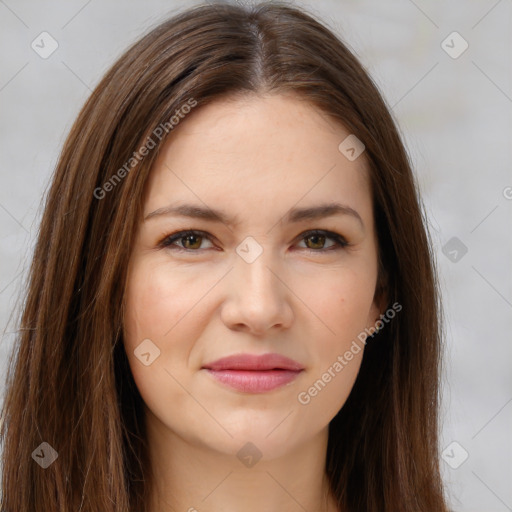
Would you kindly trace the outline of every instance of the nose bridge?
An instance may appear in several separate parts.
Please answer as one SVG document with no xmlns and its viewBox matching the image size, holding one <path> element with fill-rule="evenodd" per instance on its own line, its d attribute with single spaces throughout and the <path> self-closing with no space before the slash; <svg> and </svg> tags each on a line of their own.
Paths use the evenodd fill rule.
<svg viewBox="0 0 512 512">
<path fill-rule="evenodd" d="M 263 334 L 273 327 L 277 326 L 284 327 L 289 326 L 294 316 L 286 298 L 286 288 L 278 277 L 282 267 L 279 263 L 279 259 L 270 247 L 270 243 L 260 243 L 248 236 L 237 248 L 234 263 L 234 267 L 231 273 L 229 298 L 224 305 L 222 315 L 225 323 L 233 328 L 243 326 L 254 333 Z"/>
<path fill-rule="evenodd" d="M 269 245 L 258 241 L 251 237 L 247 237 L 237 248 L 237 256 L 235 266 L 235 277 L 243 294 L 248 293 L 253 299 L 266 298 L 268 302 L 278 291 L 279 285 L 279 281 L 274 274 L 279 266 Z"/>
<path fill-rule="evenodd" d="M 286 301 L 286 288 L 278 277 L 281 267 L 276 252 L 272 250 L 270 237 L 257 240 L 252 237 L 248 237 L 237 247 L 232 279 L 234 289 L 231 294 L 231 300 L 226 311 L 231 312 L 226 316 L 237 324 L 245 324 L 253 330 L 262 332 L 274 325 L 288 325 L 291 319 L 290 305 Z"/>
</svg>

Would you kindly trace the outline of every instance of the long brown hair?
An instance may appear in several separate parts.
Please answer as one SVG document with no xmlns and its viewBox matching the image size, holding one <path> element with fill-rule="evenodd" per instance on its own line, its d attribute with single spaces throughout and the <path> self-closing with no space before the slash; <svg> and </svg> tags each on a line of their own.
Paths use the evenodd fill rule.
<svg viewBox="0 0 512 512">
<path fill-rule="evenodd" d="M 440 312 L 432 251 L 410 163 L 390 112 L 374 83 L 348 48 L 320 20 L 285 3 L 271 2 L 248 7 L 219 3 L 191 8 L 157 26 L 125 52 L 97 86 L 82 109 L 64 145 L 46 200 L 15 346 L 16 353 L 8 373 L 3 412 L 2 512 L 57 511 L 107 512 L 146 511 L 150 476 L 141 397 L 133 381 L 123 346 L 123 298 L 127 267 L 135 231 L 142 212 L 144 185 L 160 147 L 174 128 L 172 119 L 187 103 L 196 109 L 227 95 L 295 93 L 347 128 L 363 142 L 370 175 L 382 268 L 380 283 L 390 305 L 398 301 L 403 311 L 367 343 L 358 378 L 344 406 L 330 424 L 326 470 L 333 494 L 343 512 L 446 511 L 438 454 L 438 418 L 441 341 Z M 36 462 L 38 450 L 48 456 L 49 444 L 59 455 L 46 469 Z"/>
</svg>

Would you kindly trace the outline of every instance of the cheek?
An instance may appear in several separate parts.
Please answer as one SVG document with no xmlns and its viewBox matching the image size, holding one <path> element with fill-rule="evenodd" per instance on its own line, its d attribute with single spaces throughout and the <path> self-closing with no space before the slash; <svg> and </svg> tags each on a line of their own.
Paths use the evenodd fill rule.
<svg viewBox="0 0 512 512">
<path fill-rule="evenodd" d="M 124 340 L 126 351 L 136 382 L 139 378 L 142 387 L 148 387 L 150 381 L 155 385 L 174 382 L 166 370 L 179 379 L 183 379 L 190 368 L 190 355 L 193 350 L 195 342 L 201 335 L 210 314 L 209 303 L 205 295 L 215 284 L 219 277 L 215 272 L 203 273 L 199 276 L 198 271 L 191 267 L 179 269 L 172 267 L 165 261 L 151 261 L 141 258 L 135 260 L 130 268 L 125 295 Z M 159 349 L 159 355 L 149 367 L 143 365 L 134 353 L 145 340 L 150 340 Z"/>
<path fill-rule="evenodd" d="M 351 337 L 355 336 L 367 326 L 372 307 L 375 287 L 374 281 L 365 277 L 350 274 L 339 280 L 341 281 L 337 290 L 333 290 L 332 293 L 335 298 L 337 305 L 337 314 L 335 313 L 337 319 L 336 328 L 338 334 L 350 332 Z M 358 330 L 355 333 L 354 329 Z"/>
<path fill-rule="evenodd" d="M 143 339 L 150 338 L 158 344 L 167 343 L 173 336 L 174 329 L 194 306 L 201 296 L 199 288 L 205 284 L 200 285 L 201 280 L 190 281 L 175 270 L 170 270 L 165 264 L 153 265 L 142 263 L 135 264 L 129 276 L 125 299 L 125 325 L 127 340 L 130 346 L 139 344 Z"/>
<path fill-rule="evenodd" d="M 310 377 L 301 389 L 297 401 L 306 408 L 304 412 L 311 420 L 329 422 L 342 407 L 351 391 L 358 374 L 364 351 L 364 344 L 360 336 L 369 325 L 369 319 L 372 307 L 375 282 L 376 278 L 368 268 L 357 270 L 341 269 L 321 280 L 320 285 L 307 295 L 308 299 L 307 303 L 320 319 L 314 333 L 315 343 L 310 353 L 313 357 Z"/>
<path fill-rule="evenodd" d="M 369 268 L 353 270 L 346 267 L 325 275 L 319 282 L 317 279 L 315 288 L 303 289 L 300 293 L 307 298 L 306 304 L 317 314 L 319 327 L 318 333 L 322 333 L 321 337 L 325 341 L 319 347 L 324 352 L 330 353 L 334 349 L 341 349 L 366 328 L 373 323 L 372 309 L 376 278 Z"/>
<path fill-rule="evenodd" d="M 179 408 L 186 405 L 186 400 L 171 375 L 175 376 L 178 380 L 182 380 L 181 372 L 187 367 L 190 341 L 194 339 L 193 335 L 183 334 L 183 328 L 190 324 L 182 320 L 193 307 L 193 301 L 197 293 L 181 283 L 178 274 L 170 271 L 165 265 L 151 264 L 142 260 L 136 260 L 130 268 L 125 295 L 124 344 L 132 374 L 137 387 L 144 401 L 151 411 L 157 411 L 168 401 L 172 401 L 174 407 Z M 140 354 L 149 353 L 149 365 L 144 364 Z M 145 350 L 139 350 L 143 345 Z"/>
</svg>

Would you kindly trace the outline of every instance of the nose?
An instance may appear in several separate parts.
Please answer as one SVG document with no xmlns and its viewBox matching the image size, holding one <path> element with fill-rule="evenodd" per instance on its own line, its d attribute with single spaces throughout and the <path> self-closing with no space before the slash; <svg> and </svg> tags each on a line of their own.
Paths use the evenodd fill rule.
<svg viewBox="0 0 512 512">
<path fill-rule="evenodd" d="M 293 312 L 290 301 L 292 293 L 286 284 L 283 268 L 272 256 L 270 250 L 265 250 L 256 260 L 249 263 L 239 256 L 235 258 L 234 267 L 227 277 L 226 285 L 228 289 L 221 313 L 222 320 L 230 329 L 248 332 L 257 336 L 268 335 L 272 329 L 282 329 L 290 327 L 293 320 Z"/>
</svg>

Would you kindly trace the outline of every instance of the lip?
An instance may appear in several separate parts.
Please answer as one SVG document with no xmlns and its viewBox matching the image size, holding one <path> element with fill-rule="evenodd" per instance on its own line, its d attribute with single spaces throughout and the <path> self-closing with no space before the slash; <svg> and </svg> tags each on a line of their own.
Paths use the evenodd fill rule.
<svg viewBox="0 0 512 512">
<path fill-rule="evenodd" d="M 225 357 L 204 365 L 202 369 L 206 370 L 217 380 L 230 387 L 243 392 L 254 393 L 260 393 L 270 391 L 286 385 L 295 379 L 305 369 L 300 363 L 279 354 L 272 354 L 261 355 L 241 354 Z"/>
<path fill-rule="evenodd" d="M 258 371 L 275 370 L 273 369 L 299 371 L 305 369 L 300 363 L 282 355 L 275 353 L 269 353 L 260 355 L 244 354 L 237 354 L 225 357 L 204 365 L 203 368 L 216 371 L 223 370 L 239 370 Z"/>
</svg>

